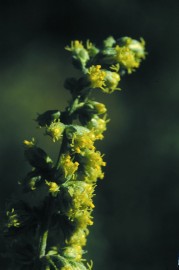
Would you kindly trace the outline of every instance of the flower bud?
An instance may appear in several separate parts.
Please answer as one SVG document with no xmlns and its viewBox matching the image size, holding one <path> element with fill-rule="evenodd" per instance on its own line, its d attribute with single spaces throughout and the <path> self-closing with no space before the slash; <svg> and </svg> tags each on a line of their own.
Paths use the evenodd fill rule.
<svg viewBox="0 0 179 270">
<path fill-rule="evenodd" d="M 105 88 L 102 90 L 107 93 L 111 93 L 115 90 L 119 90 L 121 89 L 117 87 L 120 80 L 120 75 L 118 73 L 110 71 L 106 71 L 105 84 Z"/>
<path fill-rule="evenodd" d="M 85 67 L 86 63 L 89 59 L 89 55 L 87 50 L 84 48 L 83 43 L 77 40 L 71 42 L 71 47 L 67 46 L 66 45 L 65 49 L 72 52 L 72 55 L 73 59 L 74 59 L 80 62 L 82 66 L 82 68 Z"/>
</svg>

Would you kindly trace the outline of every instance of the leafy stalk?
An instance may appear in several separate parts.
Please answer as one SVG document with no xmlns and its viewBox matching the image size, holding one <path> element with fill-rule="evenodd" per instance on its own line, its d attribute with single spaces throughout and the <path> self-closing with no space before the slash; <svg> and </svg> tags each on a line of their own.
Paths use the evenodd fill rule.
<svg viewBox="0 0 179 270">
<path fill-rule="evenodd" d="M 51 138 L 53 143 L 59 142 L 60 146 L 56 164 L 43 149 L 37 146 L 35 139 L 24 141 L 26 159 L 33 168 L 21 182 L 22 190 L 25 195 L 22 200 L 11 203 L 8 207 L 5 220 L 4 233 L 6 237 L 7 256 L 11 258 L 10 269 L 25 270 L 83 270 L 92 269 L 92 262 L 90 265 L 84 258 L 86 241 L 89 233 L 89 226 L 93 225 L 92 213 L 94 208 L 93 198 L 97 181 L 104 178 L 103 168 L 106 164 L 101 153 L 95 147 L 96 141 L 104 138 L 103 134 L 107 127 L 108 120 L 106 114 L 107 110 L 104 104 L 95 101 L 91 95 L 94 90 L 99 89 L 108 94 L 120 89 L 119 84 L 123 75 L 132 73 L 140 64 L 145 57 L 145 44 L 143 38 L 139 41 L 126 37 L 115 40 L 112 36 L 103 41 L 103 46 L 98 48 L 88 40 L 85 45 L 77 40 L 71 42 L 65 49 L 71 53 L 74 66 L 80 70 L 82 75 L 79 79 L 73 78 L 66 79 L 65 88 L 70 91 L 72 99 L 65 111 L 51 110 L 38 115 L 36 120 L 39 126 L 45 128 L 45 134 Z"/>
</svg>

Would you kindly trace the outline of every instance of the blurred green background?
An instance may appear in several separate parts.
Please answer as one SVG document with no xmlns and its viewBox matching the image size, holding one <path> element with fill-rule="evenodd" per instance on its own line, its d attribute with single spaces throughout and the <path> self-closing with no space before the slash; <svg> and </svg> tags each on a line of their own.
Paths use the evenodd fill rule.
<svg viewBox="0 0 179 270">
<path fill-rule="evenodd" d="M 99 144 L 100 150 L 105 153 L 107 164 L 105 180 L 99 182 L 96 192 L 94 218 L 95 224 L 92 228 L 88 241 L 88 259 L 92 258 L 94 262 L 94 270 L 170 270 L 177 268 L 177 258 L 179 250 L 179 123 L 179 70 L 178 66 L 179 32 L 179 4 L 178 0 L 164 1 L 120 0 L 93 0 L 89 1 L 81 0 L 43 1 L 1 1 L 0 8 L 0 118 L 0 178 L 1 183 L 0 196 L 0 206 L 1 212 L 10 197 L 14 195 L 17 189 L 17 181 L 23 178 L 29 169 L 24 157 L 22 143 L 23 139 L 30 139 L 34 136 L 38 138 L 39 144 L 55 156 L 55 149 L 48 139 L 43 137 L 43 131 L 36 128 L 35 118 L 37 114 L 50 109 L 64 109 L 70 96 L 63 86 L 65 78 L 76 74 L 72 66 L 69 53 L 64 50 L 64 46 L 74 39 L 84 40 L 89 39 L 99 46 L 102 40 L 111 35 L 117 38 L 123 36 L 130 36 L 136 39 L 143 37 L 146 41 L 148 54 L 147 58 L 136 72 L 123 78 L 121 84 L 122 91 L 107 96 L 98 92 L 95 98 L 105 103 L 108 108 L 108 113 L 111 120 L 104 141 Z M 0 269 L 7 269 L 3 260 L 0 264 Z"/>
</svg>

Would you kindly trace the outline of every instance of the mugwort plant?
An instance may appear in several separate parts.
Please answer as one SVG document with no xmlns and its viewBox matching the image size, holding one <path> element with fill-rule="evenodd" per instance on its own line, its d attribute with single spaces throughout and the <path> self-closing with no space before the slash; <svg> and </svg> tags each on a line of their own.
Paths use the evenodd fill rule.
<svg viewBox="0 0 179 270">
<path fill-rule="evenodd" d="M 32 168 L 25 178 L 20 182 L 22 193 L 26 195 L 19 200 L 9 203 L 6 212 L 4 232 L 9 263 L 9 269 L 18 270 L 92 270 L 92 262 L 87 262 L 84 257 L 86 241 L 89 231 L 89 227 L 93 225 L 93 213 L 94 205 L 93 198 L 98 179 L 104 179 L 103 167 L 107 165 L 101 153 L 96 148 L 95 144 L 97 140 L 102 140 L 109 121 L 106 106 L 94 99 L 93 94 L 98 88 L 107 95 L 120 90 L 120 79 L 126 74 L 130 74 L 138 68 L 145 57 L 145 43 L 142 38 L 138 41 L 129 37 L 115 39 L 111 36 L 104 40 L 102 46 L 98 48 L 88 40 L 84 42 L 76 40 L 64 48 L 71 54 L 74 66 L 81 71 L 81 78 L 67 78 L 64 87 L 71 92 L 71 100 L 64 111 L 56 110 L 49 110 L 37 116 L 36 121 L 51 141 L 59 147 L 59 154 L 55 161 L 39 146 L 34 138 L 30 140 L 24 140 L 25 156 Z M 36 202 L 32 203 L 32 198 L 36 198 Z"/>
</svg>

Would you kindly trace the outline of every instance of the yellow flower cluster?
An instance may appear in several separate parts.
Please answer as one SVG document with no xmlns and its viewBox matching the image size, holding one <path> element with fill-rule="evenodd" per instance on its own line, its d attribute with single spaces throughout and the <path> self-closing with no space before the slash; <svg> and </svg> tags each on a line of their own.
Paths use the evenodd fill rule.
<svg viewBox="0 0 179 270">
<path fill-rule="evenodd" d="M 64 256 L 69 259 L 75 259 L 76 262 L 77 260 L 77 262 L 81 260 L 83 252 L 82 247 L 80 245 L 74 244 L 75 245 L 68 246 L 64 249 L 63 253 L 63 257 Z"/>
<path fill-rule="evenodd" d="M 53 195 L 51 196 L 56 196 L 60 189 L 60 188 L 56 182 L 46 181 L 48 180 L 45 181 L 47 186 L 49 187 L 49 192 Z"/>
<path fill-rule="evenodd" d="M 50 124 L 51 125 L 47 127 L 46 130 L 46 134 L 50 135 L 52 138 L 52 139 L 54 142 L 59 140 L 60 139 L 61 139 L 63 132 L 65 128 L 65 125 L 58 120 L 59 121 L 55 121 Z"/>
<path fill-rule="evenodd" d="M 95 142 L 102 139 L 108 123 L 107 112 L 105 105 L 96 101 L 91 98 L 92 89 L 99 88 L 104 92 L 110 94 L 116 90 L 120 90 L 119 85 L 122 76 L 126 73 L 130 73 L 140 66 L 141 60 L 145 58 L 145 43 L 142 39 L 139 41 L 126 37 L 115 40 L 112 36 L 103 41 L 103 46 L 99 49 L 92 43 L 88 39 L 85 44 L 78 40 L 72 41 L 70 45 L 64 48 L 72 53 L 73 63 L 82 73 L 81 77 L 77 79 L 72 77 L 66 80 L 64 86 L 72 94 L 72 99 L 64 111 L 54 110 L 50 110 L 38 115 L 36 120 L 39 126 L 45 128 L 45 135 L 49 135 L 53 142 L 59 141 L 59 153 L 55 163 L 44 150 L 37 146 L 34 139 L 24 141 L 25 149 L 25 157 L 32 167 L 32 171 L 30 171 L 22 182 L 23 187 L 25 192 L 29 192 L 30 196 L 25 197 L 25 201 L 8 210 L 6 214 L 7 216 L 6 230 L 10 232 L 9 237 L 14 235 L 13 244 L 15 250 L 21 242 L 25 240 L 24 233 L 32 227 L 32 247 L 37 244 L 38 260 L 33 260 L 28 253 L 23 253 L 22 261 L 12 257 L 15 267 L 17 262 L 22 269 L 24 261 L 32 269 L 32 262 L 36 270 L 40 264 L 47 270 L 53 269 L 66 270 L 92 270 L 92 261 L 89 265 L 82 257 L 85 252 L 83 249 L 86 244 L 89 226 L 93 225 L 93 218 L 92 213 L 95 206 L 93 200 L 97 180 L 104 178 L 103 168 L 106 164 L 101 153 L 96 150 Z M 34 203 L 35 206 L 27 205 L 33 191 L 38 198 Z M 18 230 L 20 236 L 19 241 L 13 233 Z M 41 210 L 45 215 L 36 217 Z M 24 242 L 24 247 L 31 242 Z"/>
<path fill-rule="evenodd" d="M 106 129 L 106 125 L 109 120 L 104 119 L 107 117 L 100 118 L 99 116 L 95 115 L 87 124 L 87 126 L 93 133 L 95 137 L 95 140 L 99 140 L 103 139 L 103 133 Z"/>
<path fill-rule="evenodd" d="M 78 133 L 78 132 L 74 134 L 71 145 L 73 151 L 77 153 L 81 153 L 84 149 L 88 148 L 89 149 L 95 149 L 94 144 L 95 137 L 94 132 L 89 130 L 90 129 L 85 129 L 84 128 L 83 133 Z"/>
<path fill-rule="evenodd" d="M 92 212 L 94 208 L 93 198 L 96 182 L 98 178 L 102 179 L 104 175 L 101 168 L 106 165 L 100 152 L 96 150 L 94 145 L 95 141 L 102 138 L 102 134 L 106 128 L 106 120 L 99 117 L 95 113 L 94 123 L 89 125 L 90 129 L 88 127 L 74 126 L 76 131 L 73 134 L 70 143 L 70 148 L 69 153 L 61 155 L 60 166 L 64 173 L 64 177 L 69 181 L 64 182 L 62 190 L 63 190 L 63 199 L 66 203 L 65 204 L 64 213 L 73 224 L 76 229 L 72 235 L 66 240 L 66 246 L 63 251 L 63 256 L 76 262 L 80 262 L 82 259 L 83 251 L 83 247 L 86 243 L 86 238 L 88 234 L 88 226 L 94 225 L 93 224 Z M 96 105 L 100 113 L 106 113 L 106 107 L 102 104 L 95 103 L 93 107 Z"/>
<path fill-rule="evenodd" d="M 90 183 L 95 183 L 99 177 L 100 180 L 104 178 L 104 174 L 102 171 L 102 167 L 105 166 L 106 166 L 106 162 L 104 162 L 100 152 L 98 151 L 92 151 L 88 149 L 87 148 L 83 156 L 82 163 L 84 167 L 84 171 L 82 172 L 81 173 L 80 177 L 82 180 L 83 178 L 85 182 Z"/>
<path fill-rule="evenodd" d="M 73 162 L 72 159 L 72 158 L 69 153 L 66 153 L 61 155 L 59 165 L 60 163 L 60 167 L 62 170 L 65 178 L 73 177 L 75 172 L 77 171 L 79 164 L 77 161 Z"/>
<path fill-rule="evenodd" d="M 90 82 L 91 86 L 91 88 L 99 88 L 103 90 L 103 91 L 107 93 L 111 93 L 115 90 L 120 90 L 117 87 L 120 80 L 120 75 L 116 72 L 105 70 L 101 69 L 101 65 L 92 65 L 88 70 L 88 78 Z"/>
<path fill-rule="evenodd" d="M 93 66 L 95 65 L 92 66 L 88 69 L 89 79 L 91 83 L 91 87 L 94 88 L 101 88 L 103 91 L 105 86 L 105 82 L 106 72 L 103 70 L 101 70 L 101 65 L 99 65 Z"/>
<path fill-rule="evenodd" d="M 94 188 L 91 184 L 86 183 L 82 181 L 70 181 L 72 182 L 68 182 L 67 189 L 68 193 L 70 196 L 71 200 L 70 207 L 68 211 L 68 216 L 72 217 L 73 218 L 74 213 L 80 210 L 88 208 L 94 208 L 94 203 L 93 205 L 92 199 Z"/>
<path fill-rule="evenodd" d="M 141 42 L 132 39 L 128 37 L 124 37 L 121 41 L 122 45 L 116 45 L 115 49 L 116 55 L 115 54 L 116 61 L 126 69 L 130 75 L 135 69 L 139 67 L 141 60 L 145 58 L 145 43 L 143 39 L 141 39 Z"/>
<path fill-rule="evenodd" d="M 134 69 L 139 67 L 139 62 L 136 60 L 134 52 L 127 47 L 121 47 L 117 45 L 115 49 L 116 49 L 116 60 L 127 69 L 128 73 L 132 73 L 132 72 Z"/>
<path fill-rule="evenodd" d="M 74 234 L 67 240 L 66 239 L 66 244 L 71 245 L 78 244 L 76 245 L 85 246 L 86 244 L 86 237 L 89 233 L 88 229 L 84 229 L 78 228 L 80 229 L 76 230 Z"/>
</svg>

